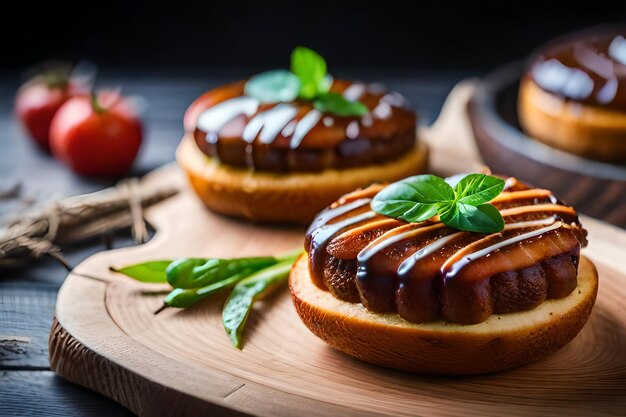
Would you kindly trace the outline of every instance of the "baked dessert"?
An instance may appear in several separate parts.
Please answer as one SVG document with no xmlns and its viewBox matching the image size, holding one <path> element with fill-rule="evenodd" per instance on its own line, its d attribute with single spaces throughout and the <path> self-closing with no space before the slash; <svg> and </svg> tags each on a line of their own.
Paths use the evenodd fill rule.
<svg viewBox="0 0 626 417">
<path fill-rule="evenodd" d="M 594 265 L 580 255 L 580 247 L 586 245 L 586 231 L 580 224 L 575 210 L 559 201 L 549 190 L 533 188 L 513 178 L 507 178 L 503 192 L 490 201 L 505 221 L 502 230 L 496 233 L 467 232 L 450 227 L 440 221 L 447 214 L 437 215 L 420 222 L 410 222 L 373 212 L 372 199 L 385 189 L 383 185 L 373 185 L 344 196 L 320 213 L 307 231 L 304 254 L 295 264 L 290 277 L 290 288 L 296 309 L 305 325 L 315 334 L 334 348 L 368 362 L 388 367 L 423 373 L 452 374 L 470 374 L 492 372 L 532 362 L 558 349 L 575 337 L 586 322 L 595 301 L 598 282 Z"/>
<path fill-rule="evenodd" d="M 521 127 L 532 137 L 556 148 L 588 158 L 615 163 L 626 162 L 626 29 L 616 30 L 591 31 L 570 35 L 557 40 L 542 48 L 531 60 L 528 70 L 521 80 L 519 95 L 518 112 Z"/>
<path fill-rule="evenodd" d="M 416 139 L 416 114 L 400 94 L 388 91 L 380 85 L 330 79 L 325 73 L 324 62 L 324 75 L 319 81 L 318 92 L 304 92 L 305 82 L 294 78 L 294 72 L 275 71 L 258 75 L 248 80 L 221 86 L 200 96 L 189 108 L 185 116 L 185 136 L 177 152 L 177 160 L 187 175 L 193 188 L 207 206 L 214 211 L 259 222 L 308 224 L 319 211 L 343 194 L 376 181 L 392 181 L 424 171 L 427 163 L 427 147 Z M 281 87 L 271 91 L 268 98 L 258 93 L 268 85 Z M 298 94 L 289 93 L 291 81 L 302 84 Z M 300 47 L 296 52 L 313 53 L 321 64 L 321 57 L 309 50 Z M 292 55 L 292 71 L 298 72 L 297 66 Z"/>
</svg>

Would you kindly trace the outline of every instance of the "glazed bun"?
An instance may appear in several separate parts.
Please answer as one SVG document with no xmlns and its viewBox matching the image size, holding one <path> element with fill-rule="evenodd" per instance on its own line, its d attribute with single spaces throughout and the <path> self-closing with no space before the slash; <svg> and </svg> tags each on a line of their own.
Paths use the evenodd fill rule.
<svg viewBox="0 0 626 417">
<path fill-rule="evenodd" d="M 402 95 L 385 89 L 382 85 L 345 81 L 334 79 L 329 91 L 350 101 L 356 101 L 368 111 L 363 114 L 334 113 L 316 108 L 312 101 L 296 99 L 289 102 L 268 103 L 246 94 L 246 81 L 223 85 L 202 95 L 192 103 L 185 115 L 185 136 L 178 150 L 177 160 L 187 175 L 193 188 L 208 208 L 222 214 L 262 223 L 308 224 L 317 213 L 341 195 L 374 182 L 389 182 L 426 171 L 427 149 L 417 136 L 417 114 Z"/>
<path fill-rule="evenodd" d="M 577 277 L 578 287 L 565 298 L 546 300 L 532 310 L 503 314 L 495 314 L 485 321 L 477 324 L 463 325 L 446 322 L 441 320 L 419 324 L 409 322 L 394 314 L 380 314 L 369 311 L 362 304 L 343 301 L 314 285 L 309 274 L 308 258 L 306 254 L 300 257 L 292 270 L 289 281 L 291 293 L 296 310 L 305 325 L 316 335 L 335 349 L 367 362 L 386 367 L 420 373 L 458 375 L 488 373 L 515 367 L 535 361 L 557 350 L 575 337 L 586 323 L 595 301 L 598 287 L 598 277 L 595 267 L 588 259 L 581 257 Z"/>
<path fill-rule="evenodd" d="M 382 164 L 372 164 L 361 167 L 341 169 L 327 169 L 321 172 L 300 172 L 280 173 L 244 170 L 220 163 L 199 151 L 192 137 L 188 136 L 183 139 L 177 151 L 177 162 L 186 174 L 193 189 L 208 208 L 219 213 L 256 222 L 271 223 L 309 224 L 316 214 L 339 196 L 347 193 L 361 186 L 377 181 L 393 181 L 426 171 L 428 153 L 426 145 L 419 141 L 414 148 L 399 158 Z"/>
<path fill-rule="evenodd" d="M 531 79 L 524 79 L 520 87 L 518 109 L 520 122 L 524 129 L 530 136 L 555 148 L 587 158 L 610 162 L 626 162 L 626 112 L 617 110 L 591 106 L 565 100 L 543 90 Z"/>
<path fill-rule="evenodd" d="M 626 58 L 626 28 L 594 30 L 571 34 L 556 40 L 543 47 L 531 58 L 528 70 L 521 80 L 518 103 L 518 114 L 521 126 L 531 137 L 553 147 L 587 158 L 610 162 L 626 162 Z"/>
</svg>

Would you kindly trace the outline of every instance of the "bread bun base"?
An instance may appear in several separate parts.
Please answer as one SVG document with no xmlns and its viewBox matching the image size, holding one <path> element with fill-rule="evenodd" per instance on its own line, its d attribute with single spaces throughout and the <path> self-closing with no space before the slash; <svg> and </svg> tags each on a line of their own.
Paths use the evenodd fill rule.
<svg viewBox="0 0 626 417">
<path fill-rule="evenodd" d="M 540 88 L 530 79 L 526 78 L 522 81 L 519 94 L 518 111 L 520 123 L 524 130 L 532 137 L 553 147 L 588 158 L 610 162 L 621 162 L 626 161 L 626 113 L 609 109 L 605 109 L 565 100 Z"/>
<path fill-rule="evenodd" d="M 327 170 L 317 173 L 292 173 L 282 174 L 242 169 L 228 166 L 208 157 L 199 150 L 191 137 L 187 135 L 181 142 L 177 151 L 177 161 L 186 173 L 192 187 L 207 207 L 214 211 L 231 216 L 264 223 L 283 223 L 308 225 L 313 219 L 315 215 L 342 195 L 377 181 L 389 182 L 425 172 L 427 165 L 428 150 L 424 143 L 419 142 L 414 149 L 399 159 L 382 164 L 339 170 Z"/>
<path fill-rule="evenodd" d="M 290 275 L 290 289 L 296 310 L 304 324 L 317 336 L 337 350 L 372 364 L 418 373 L 458 375 L 488 373 L 524 365 L 542 358 L 562 347 L 576 336 L 587 321 L 595 301 L 598 287 L 597 273 L 593 264 L 584 257 L 580 258 L 578 286 L 568 297 L 556 300 L 547 300 L 533 310 L 492 316 L 487 321 L 472 325 L 462 325 L 441 321 L 417 324 L 406 321 L 396 314 L 378 314 L 370 312 L 360 303 L 353 304 L 339 300 L 326 291 L 321 290 L 312 283 L 308 268 L 308 259 L 305 253 L 295 264 Z"/>
</svg>

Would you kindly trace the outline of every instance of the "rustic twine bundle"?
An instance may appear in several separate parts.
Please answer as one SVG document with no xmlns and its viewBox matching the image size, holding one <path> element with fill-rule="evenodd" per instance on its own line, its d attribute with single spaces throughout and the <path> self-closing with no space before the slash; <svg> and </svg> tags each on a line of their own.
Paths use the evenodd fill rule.
<svg viewBox="0 0 626 417">
<path fill-rule="evenodd" d="M 131 179 L 123 180 L 115 186 L 93 193 L 66 198 L 47 207 L 28 214 L 14 221 L 0 231 L 0 268 L 22 266 L 46 254 L 52 256 L 69 268 L 62 255 L 60 246 L 104 235 L 115 230 L 131 227 L 133 238 L 138 244 L 147 241 L 148 234 L 143 215 L 144 208 L 179 193 L 181 185 L 180 181 L 159 181 L 169 168 L 165 167 L 141 179 Z"/>
</svg>

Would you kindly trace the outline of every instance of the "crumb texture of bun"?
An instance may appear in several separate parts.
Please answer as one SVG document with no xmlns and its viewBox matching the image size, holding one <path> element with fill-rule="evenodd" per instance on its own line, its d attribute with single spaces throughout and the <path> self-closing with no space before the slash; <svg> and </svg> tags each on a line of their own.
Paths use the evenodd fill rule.
<svg viewBox="0 0 626 417">
<path fill-rule="evenodd" d="M 208 208 L 222 214 L 261 223 L 299 224 L 306 225 L 310 223 L 317 213 L 341 195 L 378 181 L 394 181 L 405 177 L 422 173 L 427 169 L 428 149 L 424 143 L 418 142 L 413 149 L 398 159 L 386 163 L 339 170 L 330 169 L 316 173 L 283 173 L 261 172 L 229 166 L 220 163 L 200 152 L 191 136 L 186 136 L 182 141 L 177 151 L 177 161 L 186 174 L 193 189 Z"/>
<path fill-rule="evenodd" d="M 308 259 L 305 253 L 295 264 L 289 279 L 290 290 L 296 310 L 302 321 L 310 331 L 335 349 L 375 365 L 426 374 L 462 375 L 488 373 L 516 367 L 536 361 L 559 349 L 573 339 L 586 323 L 596 299 L 598 287 L 598 279 L 595 267 L 589 260 L 581 256 L 578 270 L 577 287 L 565 298 L 546 300 L 532 310 L 496 315 L 481 323 L 470 325 L 463 325 L 440 321 L 417 324 L 406 321 L 396 314 L 380 314 L 369 311 L 361 304 L 342 301 L 313 284 L 309 271 Z"/>
</svg>

